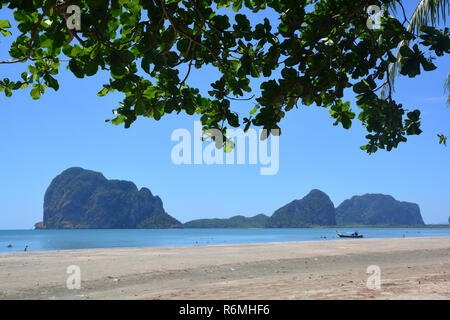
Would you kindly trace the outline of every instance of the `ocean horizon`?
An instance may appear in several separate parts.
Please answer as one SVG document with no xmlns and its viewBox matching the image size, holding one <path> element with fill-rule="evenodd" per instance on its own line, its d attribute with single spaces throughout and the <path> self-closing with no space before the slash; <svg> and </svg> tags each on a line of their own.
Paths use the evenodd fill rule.
<svg viewBox="0 0 450 320">
<path fill-rule="evenodd" d="M 173 229 L 74 229 L 52 230 L 0 230 L 0 253 L 23 252 L 26 245 L 28 251 L 43 251 L 89 249 L 139 247 L 170 246 L 194 246 L 228 244 L 268 243 L 275 242 L 315 241 L 339 240 L 346 241 L 358 241 L 358 239 L 340 239 L 335 232 L 357 232 L 364 235 L 365 239 L 378 238 L 400 238 L 446 236 L 450 236 L 450 228 L 424 228 L 396 227 L 381 228 L 371 227 L 367 228 L 361 227 L 354 228 L 224 228 L 209 228 L 201 229 L 197 228 Z M 12 247 L 8 247 L 11 243 Z"/>
</svg>

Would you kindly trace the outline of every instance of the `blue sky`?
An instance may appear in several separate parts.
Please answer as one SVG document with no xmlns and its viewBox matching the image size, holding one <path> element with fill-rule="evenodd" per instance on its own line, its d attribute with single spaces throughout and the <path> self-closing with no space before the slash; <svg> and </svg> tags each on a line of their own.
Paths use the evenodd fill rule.
<svg viewBox="0 0 450 320">
<path fill-rule="evenodd" d="M 122 97 L 117 94 L 97 98 L 96 94 L 107 80 L 105 73 L 82 80 L 76 78 L 62 66 L 59 73 L 60 87 L 58 93 L 50 89 L 40 100 L 32 100 L 28 90 L 14 92 L 12 99 L 0 94 L 0 108 L 2 123 L 0 127 L 0 229 L 31 229 L 35 222 L 42 220 L 44 192 L 53 178 L 68 167 L 77 166 L 101 172 L 108 178 L 131 180 L 139 187 L 147 187 L 162 198 L 166 211 L 182 222 L 197 218 L 214 217 L 227 217 L 238 214 L 249 216 L 260 213 L 271 214 L 278 208 L 295 199 L 300 199 L 315 187 L 327 193 L 336 206 L 351 196 L 372 193 L 392 194 L 398 200 L 418 203 L 426 223 L 445 223 L 450 215 L 450 148 L 438 144 L 437 133 L 450 133 L 450 108 L 446 107 L 443 84 L 449 69 L 450 57 L 436 59 L 437 70 L 425 73 L 415 79 L 401 78 L 396 81 L 395 98 L 410 109 L 419 108 L 422 112 L 422 135 L 409 137 L 408 141 L 390 152 L 382 151 L 370 156 L 358 148 L 365 143 L 365 132 L 356 120 L 350 130 L 334 126 L 327 109 L 302 106 L 289 112 L 281 124 L 283 133 L 280 139 L 280 168 L 278 174 L 271 176 L 259 175 L 260 165 L 174 165 L 171 160 L 171 150 L 177 144 L 169 139 L 174 129 L 183 128 L 193 132 L 193 121 L 199 118 L 182 115 L 167 115 L 160 122 L 141 117 L 129 129 L 109 124 L 103 120 L 113 118 L 111 111 Z M 214 73 L 209 69 L 192 72 L 189 82 L 206 91 Z M 0 65 L 0 77 L 17 78 L 25 69 L 25 64 Z M 239 102 L 232 105 L 242 118 L 253 107 L 253 103 Z M 4 61 L 11 40 L 1 37 L 0 42 L 0 59 Z M 355 106 L 352 93 L 348 92 L 346 96 Z M 5 19 L 5 13 L 0 11 L 0 19 Z"/>
</svg>

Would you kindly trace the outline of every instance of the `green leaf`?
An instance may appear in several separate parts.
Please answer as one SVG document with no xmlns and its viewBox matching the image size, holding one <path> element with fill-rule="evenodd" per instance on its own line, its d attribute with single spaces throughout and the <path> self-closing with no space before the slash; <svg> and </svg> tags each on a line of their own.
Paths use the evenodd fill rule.
<svg viewBox="0 0 450 320">
<path fill-rule="evenodd" d="M 6 30 L 0 29 L 0 34 L 1 32 L 3 36 L 9 36 L 13 34 L 9 31 L 7 30 Z"/>
<path fill-rule="evenodd" d="M 119 125 L 125 121 L 126 117 L 123 115 L 118 115 L 117 117 L 111 120 L 111 123 L 115 125 Z"/>
<path fill-rule="evenodd" d="M 8 20 L 0 20 L 0 28 L 11 28 L 11 26 Z"/>
<path fill-rule="evenodd" d="M 32 98 L 36 100 L 40 98 L 41 97 L 41 93 L 39 87 L 35 87 L 31 90 L 30 94 Z"/>
<path fill-rule="evenodd" d="M 365 93 L 370 91 L 370 88 L 366 82 L 362 81 L 361 81 L 357 83 L 353 86 L 353 91 L 356 93 Z"/>
<path fill-rule="evenodd" d="M 52 88 L 56 91 L 59 89 L 59 84 L 57 80 L 50 75 L 48 74 L 47 73 L 44 77 L 44 81 L 45 80 L 47 85 Z"/>
<path fill-rule="evenodd" d="M 146 109 L 146 105 L 144 100 L 143 102 L 143 99 L 139 99 L 141 100 L 138 100 L 135 106 L 135 112 L 139 115 L 144 114 Z"/>
<path fill-rule="evenodd" d="M 33 74 L 37 74 L 38 72 L 35 66 L 31 65 L 28 66 L 29 71 Z"/>
<path fill-rule="evenodd" d="M 76 77 L 80 78 L 84 78 L 84 74 L 81 63 L 74 59 L 71 59 L 69 62 L 69 68 L 73 73 Z"/>
<path fill-rule="evenodd" d="M 239 127 L 239 119 L 237 114 L 229 112 L 228 114 L 227 112 L 227 120 L 229 124 L 233 127 Z"/>
<path fill-rule="evenodd" d="M 439 134 L 437 135 L 439 138 L 439 144 L 443 144 L 445 146 L 447 145 L 447 141 L 448 137 L 443 134 Z"/>
<path fill-rule="evenodd" d="M 254 115 L 257 111 L 259 108 L 259 107 L 257 104 L 250 112 L 251 115 Z"/>
<path fill-rule="evenodd" d="M 10 88 L 6 87 L 5 90 L 5 95 L 6 97 L 10 97 L 12 96 L 12 92 Z"/>
<path fill-rule="evenodd" d="M 243 0 L 236 0 L 233 2 L 233 6 L 232 7 L 234 12 L 238 12 L 242 7 Z"/>
<path fill-rule="evenodd" d="M 227 139 L 227 140 L 224 147 L 224 151 L 225 153 L 229 153 L 233 151 L 235 147 L 235 143 L 232 141 Z"/>
<path fill-rule="evenodd" d="M 104 96 L 109 92 L 109 88 L 105 86 L 102 90 L 97 93 L 97 96 Z"/>
<path fill-rule="evenodd" d="M 422 65 L 425 71 L 431 71 L 436 69 L 437 67 L 430 61 L 423 59 L 421 62 Z"/>
</svg>

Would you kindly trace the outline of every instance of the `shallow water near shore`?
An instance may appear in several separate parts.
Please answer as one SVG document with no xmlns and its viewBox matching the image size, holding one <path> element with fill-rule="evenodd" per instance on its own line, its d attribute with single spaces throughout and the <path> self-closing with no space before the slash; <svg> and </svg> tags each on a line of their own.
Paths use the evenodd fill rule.
<svg viewBox="0 0 450 320">
<path fill-rule="evenodd" d="M 298 228 L 294 229 L 124 229 L 43 230 L 0 230 L 0 252 L 3 253 L 23 251 L 26 245 L 29 251 L 69 250 L 78 249 L 159 246 L 186 246 L 224 244 L 236 244 L 299 241 L 323 241 L 339 239 L 336 234 L 336 229 L 340 232 L 352 232 L 357 231 L 366 238 L 400 238 L 440 236 L 450 236 L 450 228 L 359 228 L 355 229 L 345 228 Z M 358 239 L 341 239 L 345 241 L 358 241 Z M 8 248 L 9 243 L 12 247 Z"/>
</svg>

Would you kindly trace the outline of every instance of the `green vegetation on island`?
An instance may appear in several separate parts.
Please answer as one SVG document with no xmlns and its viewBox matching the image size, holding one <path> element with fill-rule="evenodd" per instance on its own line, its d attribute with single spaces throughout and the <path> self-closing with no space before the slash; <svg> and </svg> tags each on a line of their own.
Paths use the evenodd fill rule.
<svg viewBox="0 0 450 320">
<path fill-rule="evenodd" d="M 185 228 L 264 228 L 269 217 L 263 214 L 259 214 L 252 217 L 245 217 L 241 215 L 234 216 L 229 218 L 221 219 L 216 218 L 210 219 L 199 219 L 186 222 L 184 225 Z"/>
</svg>

